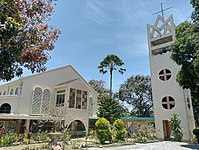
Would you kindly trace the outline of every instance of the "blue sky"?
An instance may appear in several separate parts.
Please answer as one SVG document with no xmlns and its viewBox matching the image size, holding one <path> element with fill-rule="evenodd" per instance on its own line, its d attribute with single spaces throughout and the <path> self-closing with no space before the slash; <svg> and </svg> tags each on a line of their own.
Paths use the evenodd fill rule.
<svg viewBox="0 0 199 150">
<path fill-rule="evenodd" d="M 97 68 L 99 64 L 107 54 L 114 54 L 119 56 L 125 63 L 124 67 L 128 70 L 122 75 L 117 72 L 114 72 L 113 85 L 114 92 L 119 89 L 119 85 L 123 83 L 126 79 L 132 75 L 140 74 L 145 75 L 150 75 L 149 64 L 149 57 L 147 41 L 147 31 L 146 27 L 147 23 L 153 24 L 157 16 L 152 14 L 160 10 L 160 3 L 162 2 L 165 8 L 172 6 L 174 7 L 165 12 L 165 18 L 166 18 L 173 14 L 175 23 L 177 25 L 189 18 L 193 9 L 188 0 L 58 0 L 54 10 L 55 11 L 50 22 L 52 24 L 61 30 L 61 34 L 55 45 L 55 49 L 50 52 L 51 58 L 47 64 L 48 70 L 70 64 L 88 81 L 92 79 L 100 80 L 101 79 L 105 81 L 108 88 L 109 80 L 109 74 L 104 75 L 100 74 Z M 31 75 L 29 71 L 25 71 L 23 76 Z"/>
</svg>

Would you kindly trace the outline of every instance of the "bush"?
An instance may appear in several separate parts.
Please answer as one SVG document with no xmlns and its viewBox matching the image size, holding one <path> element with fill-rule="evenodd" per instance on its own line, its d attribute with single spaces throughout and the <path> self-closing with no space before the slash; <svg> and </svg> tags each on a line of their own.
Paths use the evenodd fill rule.
<svg viewBox="0 0 199 150">
<path fill-rule="evenodd" d="M 33 137 L 34 140 L 37 141 L 42 141 L 42 142 L 46 141 L 50 141 L 50 139 L 48 135 L 47 131 L 43 131 L 39 130 Z"/>
<path fill-rule="evenodd" d="M 9 133 L 7 134 L 3 136 L 2 136 L 0 141 L 1 145 L 9 145 L 13 144 L 13 143 L 18 141 L 19 139 L 17 134 L 15 133 Z"/>
<path fill-rule="evenodd" d="M 183 137 L 183 131 L 180 125 L 181 124 L 181 120 L 179 116 L 176 114 L 172 114 L 170 117 L 170 122 L 171 128 L 173 132 L 174 136 L 174 140 L 177 141 L 181 141 Z"/>
<path fill-rule="evenodd" d="M 119 141 L 124 141 L 127 134 L 127 132 L 125 128 L 125 126 L 122 120 L 121 119 L 117 119 L 113 124 L 115 128 L 114 130 L 113 128 L 113 132 L 115 136 L 115 139 Z"/>
<path fill-rule="evenodd" d="M 193 133 L 196 137 L 199 144 L 199 128 L 195 128 L 194 130 L 193 128 Z"/>
<path fill-rule="evenodd" d="M 101 144 L 104 144 L 106 140 L 107 141 L 111 141 L 111 133 L 110 126 L 110 122 L 104 118 L 99 118 L 97 122 L 95 123 L 96 127 L 96 130 L 97 136 Z"/>
<path fill-rule="evenodd" d="M 63 142 L 66 143 L 70 140 L 71 136 L 71 134 L 70 130 L 66 129 L 68 130 L 64 130 L 66 131 L 62 132 L 61 137 L 60 137 Z"/>
<path fill-rule="evenodd" d="M 142 142 L 140 143 L 144 142 L 147 142 L 147 138 L 143 136 L 137 138 L 137 142 Z"/>
</svg>

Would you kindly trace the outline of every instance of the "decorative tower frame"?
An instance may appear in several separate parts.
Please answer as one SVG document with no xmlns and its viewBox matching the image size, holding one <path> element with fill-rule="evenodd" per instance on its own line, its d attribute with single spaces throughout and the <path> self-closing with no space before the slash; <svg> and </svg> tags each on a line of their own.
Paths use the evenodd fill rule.
<svg viewBox="0 0 199 150">
<path fill-rule="evenodd" d="M 171 54 L 170 48 L 171 44 L 175 41 L 175 26 L 172 14 L 166 21 L 162 16 L 158 15 L 154 25 L 147 24 L 147 31 L 149 52 L 150 64 L 151 77 L 152 87 L 153 100 L 154 110 L 155 123 L 156 133 L 158 139 L 167 140 L 171 138 L 172 134 L 169 122 L 170 115 L 174 113 L 180 116 L 181 121 L 181 126 L 183 129 L 183 140 L 188 141 L 192 139 L 192 130 L 195 126 L 193 115 L 193 111 L 190 92 L 188 89 L 184 89 L 180 86 L 176 80 L 176 76 L 180 69 L 180 66 L 178 65 L 170 58 Z"/>
</svg>

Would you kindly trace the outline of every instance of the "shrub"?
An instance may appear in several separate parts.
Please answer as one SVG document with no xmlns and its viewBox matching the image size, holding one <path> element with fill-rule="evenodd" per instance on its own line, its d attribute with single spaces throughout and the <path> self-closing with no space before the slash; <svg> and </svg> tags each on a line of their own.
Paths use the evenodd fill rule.
<svg viewBox="0 0 199 150">
<path fill-rule="evenodd" d="M 96 127 L 96 130 L 97 136 L 101 144 L 104 144 L 106 140 L 107 141 L 111 141 L 111 133 L 110 126 L 110 122 L 104 118 L 99 118 L 97 122 L 95 123 Z"/>
<path fill-rule="evenodd" d="M 17 134 L 15 133 L 9 133 L 1 137 L 1 142 L 0 140 L 1 145 L 9 145 L 13 144 L 13 143 L 18 141 L 19 139 Z"/>
<path fill-rule="evenodd" d="M 137 142 L 142 142 L 140 143 L 144 142 L 147 142 L 147 138 L 143 136 L 137 138 Z"/>
<path fill-rule="evenodd" d="M 60 137 L 63 142 L 66 143 L 70 140 L 71 136 L 71 134 L 70 130 L 66 129 L 68 130 L 64 130 L 66 131 L 62 132 L 61 137 Z"/>
<path fill-rule="evenodd" d="M 199 128 L 195 128 L 194 130 L 193 128 L 193 133 L 196 137 L 199 144 Z"/>
<path fill-rule="evenodd" d="M 173 132 L 174 136 L 174 140 L 177 141 L 181 141 L 183 137 L 183 131 L 181 125 L 180 127 L 181 121 L 180 117 L 176 114 L 172 114 L 170 117 L 170 122 L 171 128 Z"/>
<path fill-rule="evenodd" d="M 115 137 L 116 140 L 120 141 L 124 141 L 127 134 L 127 132 L 125 128 L 125 126 L 122 120 L 121 119 L 117 119 L 113 124 L 115 128 L 113 130 Z"/>
<path fill-rule="evenodd" d="M 42 142 L 46 141 L 50 141 L 50 139 L 48 135 L 47 131 L 43 131 L 39 130 L 33 137 L 34 140 L 37 141 L 44 141 Z"/>
</svg>

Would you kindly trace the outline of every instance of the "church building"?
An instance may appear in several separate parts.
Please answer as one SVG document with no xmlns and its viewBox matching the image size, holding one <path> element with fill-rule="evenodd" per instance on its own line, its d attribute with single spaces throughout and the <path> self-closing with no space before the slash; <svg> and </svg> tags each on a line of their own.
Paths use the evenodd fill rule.
<svg viewBox="0 0 199 150">
<path fill-rule="evenodd" d="M 88 126 L 89 117 L 94 118 L 98 116 L 96 116 L 97 108 L 97 98 L 98 94 L 86 81 L 71 65 L 62 67 L 43 72 L 43 73 L 36 74 L 26 77 L 22 77 L 18 80 L 8 83 L 4 85 L 0 86 L 0 128 L 4 127 L 6 132 L 27 133 L 31 130 L 33 123 L 41 119 L 52 119 L 50 117 L 49 110 L 54 107 L 59 112 L 54 112 L 54 117 L 61 117 L 62 122 L 63 126 L 68 126 L 71 130 L 72 135 L 77 136 L 82 134 L 82 130 L 88 131 Z M 55 116 L 60 115 L 62 111 L 61 116 Z"/>
<path fill-rule="evenodd" d="M 193 138 L 192 131 L 195 125 L 194 121 L 192 104 L 191 97 L 189 89 L 183 89 L 176 80 L 176 76 L 180 70 L 180 66 L 175 63 L 171 58 L 171 52 L 170 48 L 171 44 L 175 41 L 175 26 L 172 15 L 165 20 L 163 15 L 158 15 L 154 25 L 147 24 L 147 28 L 148 44 L 149 49 L 150 67 L 151 75 L 152 89 L 154 109 L 154 113 L 156 133 L 158 139 L 167 140 L 171 138 L 172 134 L 170 125 L 169 120 L 170 116 L 175 113 L 180 116 L 181 122 L 181 126 L 183 130 L 183 141 L 189 141 Z"/>
</svg>

